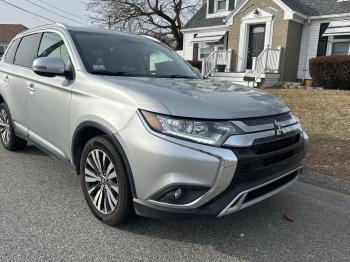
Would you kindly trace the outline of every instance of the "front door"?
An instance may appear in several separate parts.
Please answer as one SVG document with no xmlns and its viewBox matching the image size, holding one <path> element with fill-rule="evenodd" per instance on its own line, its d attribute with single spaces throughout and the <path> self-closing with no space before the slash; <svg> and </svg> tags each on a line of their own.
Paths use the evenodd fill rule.
<svg viewBox="0 0 350 262">
<path fill-rule="evenodd" d="M 249 37 L 248 51 L 247 62 L 247 69 L 253 69 L 253 57 L 258 57 L 261 53 L 264 50 L 266 25 L 264 24 L 260 24 L 256 25 L 252 25 L 250 26 Z"/>
<path fill-rule="evenodd" d="M 40 76 L 32 72 L 31 78 L 27 81 L 32 90 L 28 99 L 28 108 L 31 116 L 29 136 L 38 143 L 44 146 L 58 156 L 66 159 L 66 152 L 69 152 L 68 137 L 68 131 L 70 107 L 71 92 L 73 81 L 60 76 L 50 77 Z M 44 32 L 42 36 L 36 57 L 55 57 L 62 58 L 65 63 L 67 71 L 71 68 L 71 61 L 65 44 L 61 36 L 56 33 Z"/>
</svg>

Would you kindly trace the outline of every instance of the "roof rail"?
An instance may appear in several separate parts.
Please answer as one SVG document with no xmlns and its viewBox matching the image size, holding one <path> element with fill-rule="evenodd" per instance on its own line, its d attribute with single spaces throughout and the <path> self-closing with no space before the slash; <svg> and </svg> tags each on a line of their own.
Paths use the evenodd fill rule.
<svg viewBox="0 0 350 262">
<path fill-rule="evenodd" d="M 16 36 L 20 36 L 28 32 L 29 32 L 43 28 L 46 28 L 50 26 L 56 26 L 64 28 L 68 30 L 68 26 L 62 23 L 51 23 L 53 24 L 48 24 L 40 25 L 35 27 L 29 28 L 26 30 L 21 32 Z"/>
<path fill-rule="evenodd" d="M 146 35 L 139 35 L 142 37 L 147 38 L 156 42 L 161 43 L 161 41 L 153 37 Z"/>
<path fill-rule="evenodd" d="M 56 23 L 54 24 L 60 27 L 62 27 L 68 30 L 68 26 L 66 24 L 60 23 Z"/>
</svg>

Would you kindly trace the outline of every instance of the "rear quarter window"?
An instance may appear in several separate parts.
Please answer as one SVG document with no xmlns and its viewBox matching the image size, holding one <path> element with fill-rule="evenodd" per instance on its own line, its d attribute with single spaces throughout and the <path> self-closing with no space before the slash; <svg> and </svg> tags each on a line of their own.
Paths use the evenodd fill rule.
<svg viewBox="0 0 350 262">
<path fill-rule="evenodd" d="M 12 64 L 14 60 L 17 49 L 20 42 L 20 39 L 15 39 L 8 48 L 8 52 L 7 50 L 6 55 L 4 59 L 5 62 L 8 63 Z"/>
</svg>

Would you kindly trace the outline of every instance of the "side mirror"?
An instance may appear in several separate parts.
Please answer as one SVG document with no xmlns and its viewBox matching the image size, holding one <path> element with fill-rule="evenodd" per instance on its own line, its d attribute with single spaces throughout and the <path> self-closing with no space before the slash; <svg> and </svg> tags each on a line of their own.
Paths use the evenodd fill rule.
<svg viewBox="0 0 350 262">
<path fill-rule="evenodd" d="M 37 74 L 43 76 L 51 77 L 58 76 L 66 76 L 66 71 L 65 64 L 63 60 L 63 59 L 56 57 L 41 57 L 43 58 L 38 58 L 34 60 L 32 67 L 32 70 Z"/>
</svg>

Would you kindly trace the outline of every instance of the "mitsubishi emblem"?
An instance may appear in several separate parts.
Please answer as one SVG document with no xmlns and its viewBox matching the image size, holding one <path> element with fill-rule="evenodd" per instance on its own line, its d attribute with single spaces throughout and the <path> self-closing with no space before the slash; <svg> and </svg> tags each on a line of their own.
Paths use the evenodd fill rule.
<svg viewBox="0 0 350 262">
<path fill-rule="evenodd" d="M 275 120 L 274 123 L 275 136 L 280 136 L 286 133 L 286 132 L 280 124 Z"/>
</svg>

